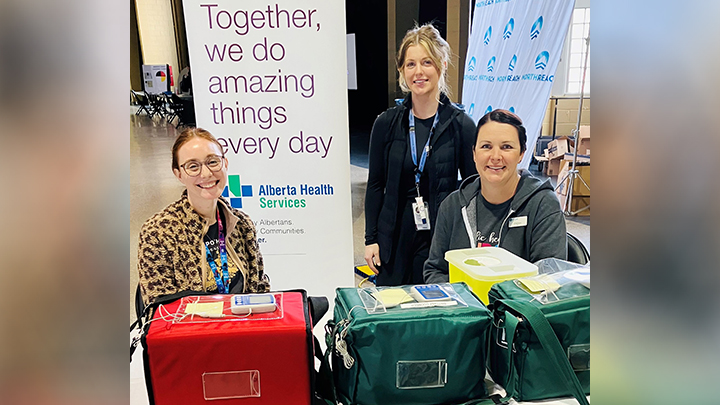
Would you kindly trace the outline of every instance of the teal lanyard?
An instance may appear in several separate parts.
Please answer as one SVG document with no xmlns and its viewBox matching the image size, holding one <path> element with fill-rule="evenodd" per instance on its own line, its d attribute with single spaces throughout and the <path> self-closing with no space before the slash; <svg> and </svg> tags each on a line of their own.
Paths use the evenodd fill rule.
<svg viewBox="0 0 720 405">
<path fill-rule="evenodd" d="M 227 261 L 227 255 L 223 227 L 218 208 L 217 215 L 218 229 L 219 251 L 222 272 L 219 271 L 210 251 L 210 250 L 206 245 L 206 251 L 207 261 L 212 270 L 218 289 L 218 293 L 223 294 L 227 294 L 229 290 L 229 284 L 230 280 Z"/>
</svg>

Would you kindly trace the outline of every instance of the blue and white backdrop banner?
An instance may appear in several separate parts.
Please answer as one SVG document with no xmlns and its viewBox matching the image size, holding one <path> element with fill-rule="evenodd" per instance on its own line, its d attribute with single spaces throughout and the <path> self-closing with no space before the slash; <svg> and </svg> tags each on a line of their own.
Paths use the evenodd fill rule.
<svg viewBox="0 0 720 405">
<path fill-rule="evenodd" d="M 500 108 L 512 111 L 522 119 L 527 131 L 527 151 L 519 167 L 527 168 L 532 158 L 535 144 L 539 135 L 574 6 L 574 0 L 477 0 L 466 60 L 462 101 L 468 114 L 476 122 L 489 111 Z"/>
</svg>

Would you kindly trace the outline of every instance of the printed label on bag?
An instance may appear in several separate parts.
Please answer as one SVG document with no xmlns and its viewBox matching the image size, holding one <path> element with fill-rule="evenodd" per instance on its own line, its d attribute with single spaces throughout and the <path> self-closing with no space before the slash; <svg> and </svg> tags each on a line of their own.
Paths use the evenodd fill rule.
<svg viewBox="0 0 720 405">
<path fill-rule="evenodd" d="M 453 300 L 448 301 L 426 302 L 405 303 L 400 305 L 402 309 L 417 308 L 440 307 L 444 307 L 455 306 L 459 303 Z"/>
</svg>

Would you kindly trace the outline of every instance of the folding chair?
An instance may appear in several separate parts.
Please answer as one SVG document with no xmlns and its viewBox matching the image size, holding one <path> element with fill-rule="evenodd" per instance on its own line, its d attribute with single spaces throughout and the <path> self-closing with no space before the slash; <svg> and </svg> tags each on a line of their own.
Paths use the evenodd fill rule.
<svg viewBox="0 0 720 405">
<path fill-rule="evenodd" d="M 175 127 L 177 128 L 182 125 L 188 125 L 185 121 L 184 106 L 182 100 L 175 93 L 167 94 L 169 114 L 167 118 L 168 122 L 172 124 L 172 122 L 175 118 L 179 118 L 176 126 Z"/>
<path fill-rule="evenodd" d="M 131 96 L 135 105 L 139 107 L 135 114 L 135 115 L 139 115 L 143 111 L 145 111 L 147 115 L 151 115 L 151 112 L 149 108 L 150 104 L 148 99 L 146 95 L 141 92 L 136 92 L 138 91 L 131 90 Z"/>
<path fill-rule="evenodd" d="M 161 118 L 165 118 L 167 111 L 165 107 L 165 96 L 161 94 L 152 94 L 145 92 L 149 100 L 151 113 L 150 112 L 150 117 L 153 118 L 157 115 L 161 117 Z"/>
</svg>

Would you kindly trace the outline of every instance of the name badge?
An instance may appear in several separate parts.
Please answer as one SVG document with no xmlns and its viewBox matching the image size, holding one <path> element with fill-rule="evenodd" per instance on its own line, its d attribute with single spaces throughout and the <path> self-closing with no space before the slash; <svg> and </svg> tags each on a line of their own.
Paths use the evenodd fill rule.
<svg viewBox="0 0 720 405">
<path fill-rule="evenodd" d="M 429 218 L 428 211 L 428 203 L 423 201 L 422 197 L 416 197 L 416 202 L 411 204 L 412 206 L 416 228 L 418 230 L 429 230 L 430 228 Z"/>
<path fill-rule="evenodd" d="M 509 228 L 520 227 L 526 226 L 527 224 L 527 216 L 523 216 L 521 217 L 515 217 L 510 219 L 509 222 Z"/>
</svg>

